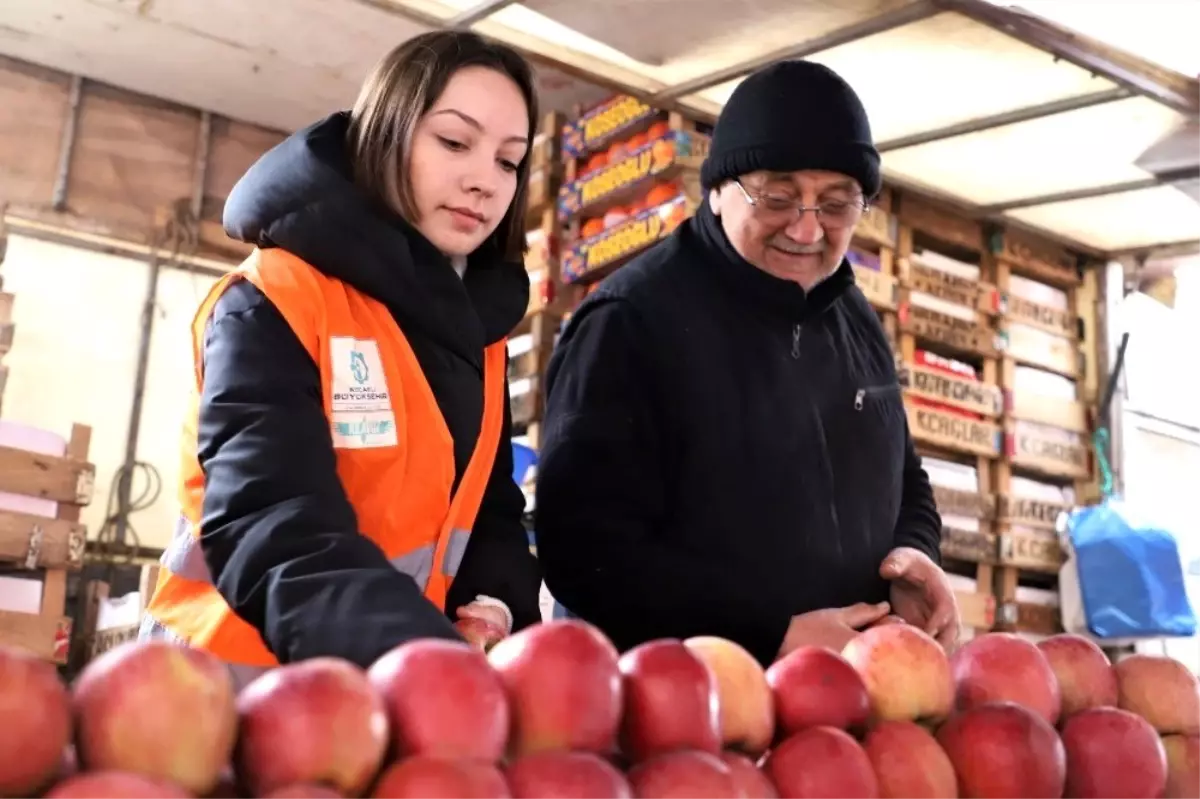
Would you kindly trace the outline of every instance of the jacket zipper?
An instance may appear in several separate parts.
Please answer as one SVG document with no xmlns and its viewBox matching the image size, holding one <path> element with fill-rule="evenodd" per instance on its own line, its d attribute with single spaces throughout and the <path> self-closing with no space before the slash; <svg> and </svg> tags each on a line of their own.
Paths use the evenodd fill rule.
<svg viewBox="0 0 1200 799">
<path fill-rule="evenodd" d="M 791 354 L 794 359 L 799 359 L 800 355 L 800 341 L 802 333 L 802 325 L 798 323 L 793 326 L 792 337 L 792 343 Z"/>
<path fill-rule="evenodd" d="M 867 395 L 889 392 L 900 389 L 898 385 L 896 386 L 881 386 L 877 387 L 861 388 L 856 391 L 854 401 L 854 409 L 857 411 L 862 411 L 864 406 L 864 400 Z"/>
</svg>

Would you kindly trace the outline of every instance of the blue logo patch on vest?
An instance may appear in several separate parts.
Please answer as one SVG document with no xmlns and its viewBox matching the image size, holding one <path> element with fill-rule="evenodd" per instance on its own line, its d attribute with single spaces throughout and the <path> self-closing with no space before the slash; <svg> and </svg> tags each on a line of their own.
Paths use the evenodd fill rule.
<svg viewBox="0 0 1200 799">
<path fill-rule="evenodd" d="M 351 375 L 358 384 L 364 384 L 368 381 L 370 374 L 364 354 L 360 351 L 356 350 L 352 350 L 350 354 L 350 367 Z"/>
</svg>

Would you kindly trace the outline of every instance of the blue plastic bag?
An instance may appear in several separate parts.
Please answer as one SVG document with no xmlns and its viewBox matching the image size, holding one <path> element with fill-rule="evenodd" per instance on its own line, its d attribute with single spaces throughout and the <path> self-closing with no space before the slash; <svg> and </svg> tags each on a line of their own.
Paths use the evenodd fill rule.
<svg viewBox="0 0 1200 799">
<path fill-rule="evenodd" d="M 1134 638 L 1189 637 L 1196 634 L 1197 620 L 1187 596 L 1182 562 L 1175 537 L 1167 531 L 1140 521 L 1117 499 L 1110 497 L 1096 505 L 1074 509 L 1067 517 L 1066 530 L 1076 563 L 1083 607 L 1089 630 L 1099 638 Z"/>
</svg>

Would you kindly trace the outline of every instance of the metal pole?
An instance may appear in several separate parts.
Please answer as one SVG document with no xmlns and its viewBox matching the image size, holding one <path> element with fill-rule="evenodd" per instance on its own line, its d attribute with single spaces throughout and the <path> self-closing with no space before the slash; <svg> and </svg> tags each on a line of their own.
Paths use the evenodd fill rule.
<svg viewBox="0 0 1200 799">
<path fill-rule="evenodd" d="M 157 306 L 157 291 L 161 269 L 161 264 L 156 231 L 150 255 L 145 299 L 142 312 L 140 337 L 133 396 L 127 432 L 125 455 L 118 485 L 118 508 L 114 541 L 118 549 L 124 545 L 128 526 L 128 518 L 130 511 L 133 470 L 137 460 L 137 450 L 155 313 Z"/>
</svg>

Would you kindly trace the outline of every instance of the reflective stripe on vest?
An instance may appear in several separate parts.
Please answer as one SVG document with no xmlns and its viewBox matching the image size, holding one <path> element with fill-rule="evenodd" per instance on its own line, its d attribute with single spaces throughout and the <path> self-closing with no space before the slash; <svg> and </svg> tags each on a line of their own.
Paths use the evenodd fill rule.
<svg viewBox="0 0 1200 799">
<path fill-rule="evenodd" d="M 337 456 L 338 473 L 363 532 L 385 551 L 395 569 L 412 577 L 430 601 L 441 608 L 463 557 L 493 466 L 503 424 L 506 341 L 489 344 L 484 353 L 484 403 L 479 438 L 456 491 L 452 491 L 455 469 L 452 439 L 431 390 L 404 335 L 384 305 L 321 273 L 292 255 L 275 249 L 255 252 L 240 269 L 219 281 L 199 308 L 192 326 L 196 381 L 193 387 L 192 412 L 184 426 L 180 515 L 143 622 L 141 637 L 174 640 L 209 650 L 234 667 L 235 676 L 250 676 L 278 663 L 256 630 L 234 614 L 216 589 L 199 545 L 198 530 L 203 502 L 204 476 L 196 459 L 198 399 L 203 386 L 202 347 L 209 316 L 217 300 L 232 280 L 247 279 L 256 285 L 280 311 L 320 369 L 325 408 Z M 369 442 L 346 436 L 347 424 L 337 425 L 338 384 L 355 358 L 361 359 L 353 379 L 387 404 L 372 412 L 388 418 L 382 429 L 391 434 Z M 337 341 L 348 362 L 334 361 L 332 341 Z"/>
</svg>

